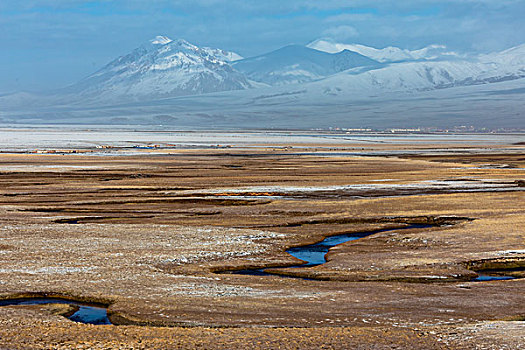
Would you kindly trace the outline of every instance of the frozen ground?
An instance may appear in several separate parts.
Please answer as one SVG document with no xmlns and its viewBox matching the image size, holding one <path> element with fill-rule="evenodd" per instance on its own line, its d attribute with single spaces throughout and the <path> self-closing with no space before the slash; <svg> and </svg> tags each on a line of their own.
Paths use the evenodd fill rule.
<svg viewBox="0 0 525 350">
<path fill-rule="evenodd" d="M 299 131 L 281 132 L 262 131 L 230 132 L 204 131 L 200 132 L 178 131 L 143 130 L 127 127 L 99 127 L 93 128 L 73 126 L 61 126 L 59 127 L 8 127 L 0 128 L 0 152 L 6 152 L 33 151 L 37 149 L 92 149 L 105 146 L 121 148 L 127 148 L 128 153 L 134 148 L 201 148 L 234 146 L 239 147 L 262 146 L 275 146 L 292 145 L 294 150 L 283 148 L 283 152 L 304 152 L 307 148 L 304 144 L 318 145 L 321 150 L 325 149 L 333 154 L 338 150 L 328 149 L 333 144 L 360 144 L 364 146 L 372 144 L 402 144 L 406 143 L 429 144 L 468 144 L 473 142 L 493 145 L 510 144 L 525 141 L 525 135 L 521 134 L 402 134 L 398 135 L 378 134 L 354 134 Z M 100 152 L 113 152 L 117 150 L 98 148 Z M 357 148 L 355 152 L 361 152 L 362 148 Z M 396 151 L 388 150 L 389 155 Z"/>
</svg>

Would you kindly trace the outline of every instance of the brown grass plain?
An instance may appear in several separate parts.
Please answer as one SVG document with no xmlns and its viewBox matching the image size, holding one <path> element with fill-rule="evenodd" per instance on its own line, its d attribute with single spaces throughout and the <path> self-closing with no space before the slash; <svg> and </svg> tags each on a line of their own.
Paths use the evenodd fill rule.
<svg viewBox="0 0 525 350">
<path fill-rule="evenodd" d="M 513 145 L 490 146 L 468 143 L 423 145 L 428 154 L 408 152 L 423 147 L 419 144 L 377 144 L 367 148 L 383 152 L 381 156 L 341 154 L 358 149 L 360 145 L 331 145 L 338 152 L 327 157 L 324 145 L 301 145 L 308 153 L 263 146 L 249 148 L 170 150 L 162 154 L 148 150 L 129 156 L 103 155 L 3 153 L 0 157 L 0 298 L 42 295 L 105 303 L 114 326 L 81 325 L 62 317 L 59 305 L 0 307 L 0 349 L 152 349 L 179 348 L 232 349 L 236 348 L 285 349 L 355 348 L 360 349 L 517 349 L 525 347 L 525 282 L 523 272 L 525 257 L 524 147 Z M 306 269 L 285 268 L 299 262 L 284 251 L 289 247 L 313 243 L 335 234 L 376 230 L 382 228 L 397 228 L 332 247 L 325 264 Z M 505 281 L 471 282 L 480 270 L 519 277 Z M 217 272 L 265 266 L 274 276 L 253 276 Z M 408 223 L 431 223 L 434 227 L 403 229 Z M 431 150 L 452 150 L 436 155 Z"/>
</svg>

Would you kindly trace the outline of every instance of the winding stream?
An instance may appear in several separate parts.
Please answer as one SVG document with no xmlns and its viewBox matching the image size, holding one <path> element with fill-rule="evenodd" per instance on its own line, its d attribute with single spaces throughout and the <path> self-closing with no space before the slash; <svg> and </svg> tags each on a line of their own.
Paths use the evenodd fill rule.
<svg viewBox="0 0 525 350">
<path fill-rule="evenodd" d="M 317 266 L 326 263 L 327 261 L 325 257 L 329 250 L 331 248 L 337 245 L 369 236 L 377 233 L 410 229 L 419 228 L 428 228 L 434 226 L 427 224 L 411 224 L 404 227 L 379 229 L 377 230 L 361 232 L 349 233 L 331 236 L 317 243 L 287 249 L 286 252 L 295 257 L 305 262 L 291 266 L 287 265 L 280 266 L 280 267 L 293 268 L 307 268 Z M 234 271 L 230 271 L 229 273 L 236 274 L 266 276 L 275 276 L 275 274 L 265 272 L 266 267 L 261 269 L 247 269 Z M 301 278 L 303 277 L 288 276 L 280 275 L 282 277 Z"/>
</svg>

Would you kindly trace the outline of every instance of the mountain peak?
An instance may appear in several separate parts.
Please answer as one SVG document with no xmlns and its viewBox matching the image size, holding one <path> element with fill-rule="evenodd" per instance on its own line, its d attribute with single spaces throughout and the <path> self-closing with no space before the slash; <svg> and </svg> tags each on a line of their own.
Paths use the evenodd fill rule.
<svg viewBox="0 0 525 350">
<path fill-rule="evenodd" d="M 166 36 L 159 35 L 140 46 L 138 49 L 140 51 L 144 50 L 148 52 L 159 52 L 159 50 L 167 51 L 188 51 L 195 52 L 199 48 L 194 45 L 183 39 L 178 39 L 174 40 Z"/>
<path fill-rule="evenodd" d="M 172 42 L 173 40 L 166 36 L 159 35 L 154 38 L 150 40 L 150 43 L 154 45 L 165 45 Z"/>
</svg>

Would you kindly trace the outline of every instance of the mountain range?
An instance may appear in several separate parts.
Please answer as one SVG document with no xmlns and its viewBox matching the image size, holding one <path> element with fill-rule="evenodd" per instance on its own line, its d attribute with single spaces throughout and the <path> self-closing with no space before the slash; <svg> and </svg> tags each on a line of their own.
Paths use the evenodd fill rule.
<svg viewBox="0 0 525 350">
<path fill-rule="evenodd" d="M 321 39 L 304 46 L 290 45 L 266 54 L 245 58 L 236 53 L 219 49 L 197 46 L 181 39 L 173 40 L 164 36 L 158 36 L 129 53 L 114 60 L 101 69 L 77 83 L 59 90 L 39 95 L 22 93 L 0 96 L 0 122 L 12 122 L 16 116 L 50 118 L 90 118 L 93 109 L 109 120 L 135 120 L 128 115 L 140 113 L 146 124 L 153 116 L 166 122 L 189 123 L 202 117 L 214 124 L 219 116 L 237 116 L 252 112 L 267 116 L 281 113 L 282 118 L 324 109 L 340 117 L 352 105 L 354 110 L 360 110 L 369 103 L 384 99 L 392 94 L 401 93 L 403 99 L 429 91 L 483 85 L 501 89 L 494 84 L 515 81 L 512 90 L 521 92 L 525 74 L 525 44 L 504 51 L 480 55 L 468 55 L 451 51 L 442 45 L 432 45 L 416 50 L 410 50 L 393 47 L 379 49 L 358 44 L 343 44 Z M 132 114 L 123 110 L 131 104 L 136 104 Z M 210 114 L 208 107 L 214 105 L 214 113 Z M 221 98 L 221 105 L 210 102 Z M 302 108 L 314 104 L 315 109 Z M 375 115 L 371 114 L 355 114 L 360 116 Z M 168 105 L 172 108 L 160 108 Z"/>
</svg>

